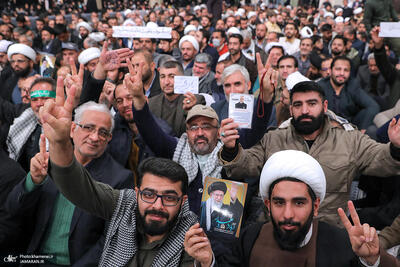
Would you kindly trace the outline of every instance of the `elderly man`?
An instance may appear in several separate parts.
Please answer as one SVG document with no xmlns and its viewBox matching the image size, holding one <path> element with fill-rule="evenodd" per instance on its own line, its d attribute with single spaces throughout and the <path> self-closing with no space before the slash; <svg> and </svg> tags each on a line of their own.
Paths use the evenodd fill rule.
<svg viewBox="0 0 400 267">
<path fill-rule="evenodd" d="M 13 190 L 8 197 L 7 208 L 12 214 L 30 216 L 34 223 L 33 235 L 27 250 L 28 254 L 49 254 L 54 256 L 46 261 L 47 264 L 70 265 L 98 265 L 104 243 L 104 232 L 106 228 L 105 220 L 89 214 L 64 198 L 57 189 L 55 184 L 47 175 L 48 156 L 45 139 L 42 135 L 40 147 L 40 152 L 31 159 L 30 173 Z M 113 119 L 107 107 L 93 102 L 87 102 L 75 110 L 75 119 L 71 126 L 70 135 L 74 143 L 73 156 L 78 163 L 97 181 L 118 189 L 133 187 L 133 178 L 132 173 L 122 167 L 108 154 L 104 152 L 112 136 Z"/>
<path fill-rule="evenodd" d="M 182 240 L 189 227 L 195 223 L 196 217 L 189 211 L 187 199 L 188 179 L 184 169 L 179 165 L 169 160 L 152 158 L 144 161 L 139 169 L 139 179 L 138 185 L 135 189 L 119 190 L 114 189 L 110 186 L 92 180 L 89 172 L 74 158 L 73 147 L 69 139 L 69 130 L 71 123 L 73 101 L 68 98 L 64 103 L 63 88 L 59 87 L 57 103 L 47 103 L 41 114 L 45 126 L 45 134 L 49 141 L 50 175 L 63 195 L 77 206 L 96 216 L 100 217 L 108 221 L 108 229 L 99 266 L 125 266 L 129 265 L 140 266 L 192 266 L 193 261 L 183 250 Z M 140 89 L 143 96 L 143 89 L 141 84 Z M 140 83 L 141 78 L 136 81 Z M 57 123 L 60 127 L 55 127 Z"/>
<path fill-rule="evenodd" d="M 263 63 L 265 63 L 267 59 L 267 54 L 257 45 L 255 43 L 252 39 L 252 32 L 249 30 L 243 30 L 242 29 L 241 34 L 243 36 L 242 53 L 244 54 L 254 62 L 256 62 L 256 53 L 260 53 L 261 59 Z"/>
<path fill-rule="evenodd" d="M 227 220 L 227 216 L 220 212 L 224 209 L 228 209 L 229 205 L 224 204 L 223 201 L 225 195 L 227 191 L 227 187 L 224 181 L 218 181 L 213 183 L 208 187 L 208 191 L 209 199 L 201 204 L 201 212 L 200 223 L 201 227 L 209 231 L 216 227 L 217 227 L 217 221 L 221 221 L 223 222 Z"/>
<path fill-rule="evenodd" d="M 313 47 L 313 43 L 312 39 L 307 37 L 308 38 L 302 38 L 300 42 L 300 51 L 299 51 L 292 55 L 296 58 L 299 64 L 299 71 L 302 75 L 306 75 L 310 66 L 310 61 L 309 57 Z"/>
<path fill-rule="evenodd" d="M 308 266 L 309 262 L 314 266 L 361 266 L 371 266 L 376 263 L 380 266 L 396 266 L 396 259 L 388 255 L 383 249 L 379 249 L 379 241 L 375 230 L 367 225 L 361 225 L 353 205 L 349 203 L 349 207 L 354 226 L 348 220 L 342 209 L 338 212 L 348 233 L 348 237 L 345 231 L 316 219 L 321 204 L 324 200 L 326 187 L 325 175 L 319 163 L 312 157 L 304 152 L 291 150 L 285 150 L 273 154 L 264 165 L 260 180 L 260 191 L 271 218 L 271 222 L 265 224 L 261 223 L 255 224 L 244 230 L 232 252 L 226 255 L 220 260 L 219 265 L 224 266 L 277 266 Z M 193 226 L 186 235 L 187 239 L 195 234 Z M 186 242 L 192 246 L 191 242 Z"/>
<path fill-rule="evenodd" d="M 2 90 L 0 94 L 3 99 L 10 101 L 16 104 L 22 103 L 20 89 L 18 86 L 18 81 L 27 77 L 35 75 L 34 65 L 36 60 L 36 52 L 30 47 L 26 45 L 22 44 L 14 44 L 8 47 L 7 55 L 12 69 L 12 73 L 10 76 L 6 75 L 1 77 Z"/>
<path fill-rule="evenodd" d="M 69 42 L 67 43 L 62 43 L 62 65 L 65 66 L 66 66 L 70 65 L 71 59 L 72 59 L 75 64 L 78 64 L 78 60 L 79 52 L 80 51 L 78 47 L 79 46 L 74 43 Z"/>
<path fill-rule="evenodd" d="M 195 37 L 194 37 L 190 35 L 185 35 L 187 36 L 182 37 L 179 42 L 179 48 L 181 52 L 182 57 L 181 58 L 182 65 L 184 70 L 193 67 L 194 61 L 194 59 L 196 55 L 199 51 L 200 49 L 199 44 Z"/>
<path fill-rule="evenodd" d="M 214 80 L 215 73 L 211 71 L 212 63 L 212 58 L 209 54 L 205 53 L 199 53 L 201 54 L 197 54 L 194 60 L 193 68 L 185 70 L 185 75 L 188 76 L 192 76 L 199 77 L 199 93 L 203 93 L 212 95 L 212 84 L 215 79 Z"/>
<path fill-rule="evenodd" d="M 38 47 L 39 51 L 40 51 L 54 55 L 55 55 L 61 51 L 61 43 L 59 39 L 54 37 L 56 34 L 53 28 L 51 28 L 48 26 L 44 26 L 40 33 L 41 39 L 41 45 Z"/>
<path fill-rule="evenodd" d="M 224 165 L 228 175 L 233 178 L 242 178 L 246 176 L 254 177 L 260 174 L 263 164 L 275 152 L 286 149 L 293 149 L 307 152 L 319 161 L 325 173 L 327 182 L 327 198 L 321 206 L 320 213 L 321 220 L 340 226 L 336 213 L 337 207 L 345 207 L 349 192 L 352 179 L 362 174 L 384 177 L 400 174 L 400 135 L 398 131 L 399 125 L 393 120 L 388 131 L 391 140 L 391 144 L 378 144 L 367 136 L 358 131 L 346 131 L 341 127 L 331 125 L 329 119 L 323 114 L 327 111 L 328 103 L 325 97 L 325 92 L 316 82 L 304 81 L 295 85 L 290 92 L 290 109 L 293 121 L 284 128 L 266 133 L 258 144 L 247 150 L 243 150 L 237 142 L 236 125 L 232 125 L 228 120 L 221 122 L 221 132 L 225 133 L 222 139 L 224 146 L 220 155 L 221 161 Z"/>
</svg>

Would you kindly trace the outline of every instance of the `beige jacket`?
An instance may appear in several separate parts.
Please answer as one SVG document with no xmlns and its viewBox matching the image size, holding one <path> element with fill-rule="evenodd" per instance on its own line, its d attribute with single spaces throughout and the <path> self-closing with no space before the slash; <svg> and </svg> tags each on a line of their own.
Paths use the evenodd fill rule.
<svg viewBox="0 0 400 267">
<path fill-rule="evenodd" d="M 389 249 L 395 246 L 400 245 L 400 215 L 395 218 L 395 219 L 391 225 L 391 226 L 386 227 L 379 233 L 379 237 L 381 246 L 385 249 Z"/>
<path fill-rule="evenodd" d="M 383 177 L 391 176 L 400 174 L 400 161 L 391 158 L 389 144 L 380 144 L 371 139 L 366 135 L 358 131 L 346 131 L 338 127 L 332 126 L 326 118 L 323 130 L 310 149 L 305 141 L 300 135 L 296 133 L 292 125 L 283 129 L 280 128 L 265 134 L 258 144 L 249 149 L 245 150 L 240 146 L 238 156 L 232 161 L 228 163 L 221 158 L 221 150 L 219 154 L 220 160 L 225 167 L 228 176 L 237 179 L 247 176 L 259 177 L 264 164 L 271 155 L 276 152 L 290 149 L 303 151 L 314 157 L 321 165 L 325 173 L 327 181 L 326 195 L 324 200 L 319 209 L 319 217 L 324 221 L 343 228 L 336 210 L 340 207 L 344 208 L 347 207 L 346 203 L 349 199 L 350 186 L 353 179 L 361 174 Z"/>
</svg>

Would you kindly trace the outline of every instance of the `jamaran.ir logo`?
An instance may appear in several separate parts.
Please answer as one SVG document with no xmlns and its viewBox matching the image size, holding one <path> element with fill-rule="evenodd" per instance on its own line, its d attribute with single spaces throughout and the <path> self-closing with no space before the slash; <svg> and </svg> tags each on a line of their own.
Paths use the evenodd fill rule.
<svg viewBox="0 0 400 267">
<path fill-rule="evenodd" d="M 8 255 L 7 257 L 4 257 L 4 262 L 13 263 L 17 261 L 17 257 L 19 256 Z"/>
</svg>

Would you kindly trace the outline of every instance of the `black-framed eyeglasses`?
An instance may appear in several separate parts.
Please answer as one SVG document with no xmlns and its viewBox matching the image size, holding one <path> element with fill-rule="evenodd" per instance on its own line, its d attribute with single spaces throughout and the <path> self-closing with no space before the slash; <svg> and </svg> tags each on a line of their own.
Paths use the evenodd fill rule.
<svg viewBox="0 0 400 267">
<path fill-rule="evenodd" d="M 154 204 L 158 199 L 159 198 L 161 198 L 163 206 L 176 206 L 182 198 L 182 195 L 181 197 L 174 195 L 170 194 L 160 195 L 152 191 L 148 190 L 142 190 L 144 191 L 139 190 L 139 193 L 143 201 L 150 204 Z"/>
<path fill-rule="evenodd" d="M 101 128 L 97 130 L 95 125 L 87 124 L 75 124 L 77 125 L 85 132 L 91 134 L 97 132 L 100 139 L 105 140 L 112 134 L 107 130 L 102 128 Z"/>
<path fill-rule="evenodd" d="M 188 127 L 188 130 L 192 132 L 195 132 L 199 130 L 197 129 L 200 129 L 204 131 L 210 131 L 210 130 L 218 128 L 218 126 L 214 126 L 209 124 L 204 124 L 206 125 L 193 125 Z"/>
</svg>

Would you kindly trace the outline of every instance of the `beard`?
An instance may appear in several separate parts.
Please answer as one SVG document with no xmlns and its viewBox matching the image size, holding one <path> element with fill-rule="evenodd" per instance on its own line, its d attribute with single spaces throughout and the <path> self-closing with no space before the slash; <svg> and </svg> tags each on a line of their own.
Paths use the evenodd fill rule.
<svg viewBox="0 0 400 267">
<path fill-rule="evenodd" d="M 348 79 L 344 79 L 343 82 L 338 81 L 334 75 L 331 75 L 331 81 L 337 86 L 341 86 L 346 83 Z"/>
<path fill-rule="evenodd" d="M 180 214 L 180 209 L 178 212 L 175 216 L 175 217 L 170 220 L 168 220 L 169 218 L 169 214 L 158 210 L 146 210 L 143 217 L 138 210 L 137 215 L 138 223 L 143 229 L 145 234 L 152 236 L 155 236 L 164 234 L 170 231 L 175 225 L 179 212 Z M 156 215 L 163 217 L 167 219 L 166 223 L 155 221 L 146 222 L 146 216 L 151 214 Z"/>
<path fill-rule="evenodd" d="M 148 82 L 152 75 L 152 73 L 150 69 L 149 68 L 147 72 L 146 70 L 146 72 L 142 74 L 142 82 L 144 83 Z"/>
<path fill-rule="evenodd" d="M 293 118 L 291 121 L 295 129 L 299 134 L 303 135 L 307 135 L 311 134 L 322 127 L 324 124 L 324 113 L 322 110 L 321 112 L 317 117 L 313 117 L 308 115 L 302 115 L 297 118 Z M 303 119 L 307 119 L 311 119 L 311 122 L 307 121 L 300 121 Z"/>
<path fill-rule="evenodd" d="M 278 244 L 281 249 L 291 251 L 298 249 L 300 245 L 304 240 L 309 230 L 313 220 L 314 206 L 313 206 L 312 210 L 306 222 L 301 226 L 300 222 L 296 222 L 289 220 L 281 221 L 277 223 L 273 217 L 270 210 L 270 215 L 273 226 L 273 233 L 275 240 Z M 279 227 L 283 225 L 290 225 L 297 226 L 300 228 L 296 231 L 285 231 Z"/>
<path fill-rule="evenodd" d="M 321 77 L 322 77 L 321 73 L 320 72 L 314 73 L 310 71 L 307 73 L 307 78 L 309 78 L 309 79 L 314 81 L 320 78 Z"/>
<path fill-rule="evenodd" d="M 240 50 L 233 49 L 229 49 L 229 53 L 232 55 L 234 55 L 238 54 Z"/>
<path fill-rule="evenodd" d="M 259 35 L 256 36 L 257 40 L 263 40 L 265 36 L 257 36 Z"/>
<path fill-rule="evenodd" d="M 190 147 L 193 152 L 194 153 L 200 155 L 204 155 L 210 153 L 210 148 L 211 148 L 209 140 L 204 136 L 199 136 L 192 141 L 194 142 L 189 142 Z M 204 145 L 201 147 L 200 147 L 196 144 L 198 140 L 203 140 L 207 143 L 206 144 L 202 144 Z"/>
<path fill-rule="evenodd" d="M 43 46 L 47 46 L 50 42 L 52 40 L 42 40 L 42 42 Z"/>
<path fill-rule="evenodd" d="M 338 56 L 341 55 L 342 51 L 337 50 L 333 50 L 331 51 L 334 56 Z"/>
<path fill-rule="evenodd" d="M 31 71 L 29 65 L 27 68 L 18 70 L 14 70 L 14 71 L 17 76 L 17 77 L 22 78 L 24 78 L 28 77 L 28 76 Z"/>
</svg>

